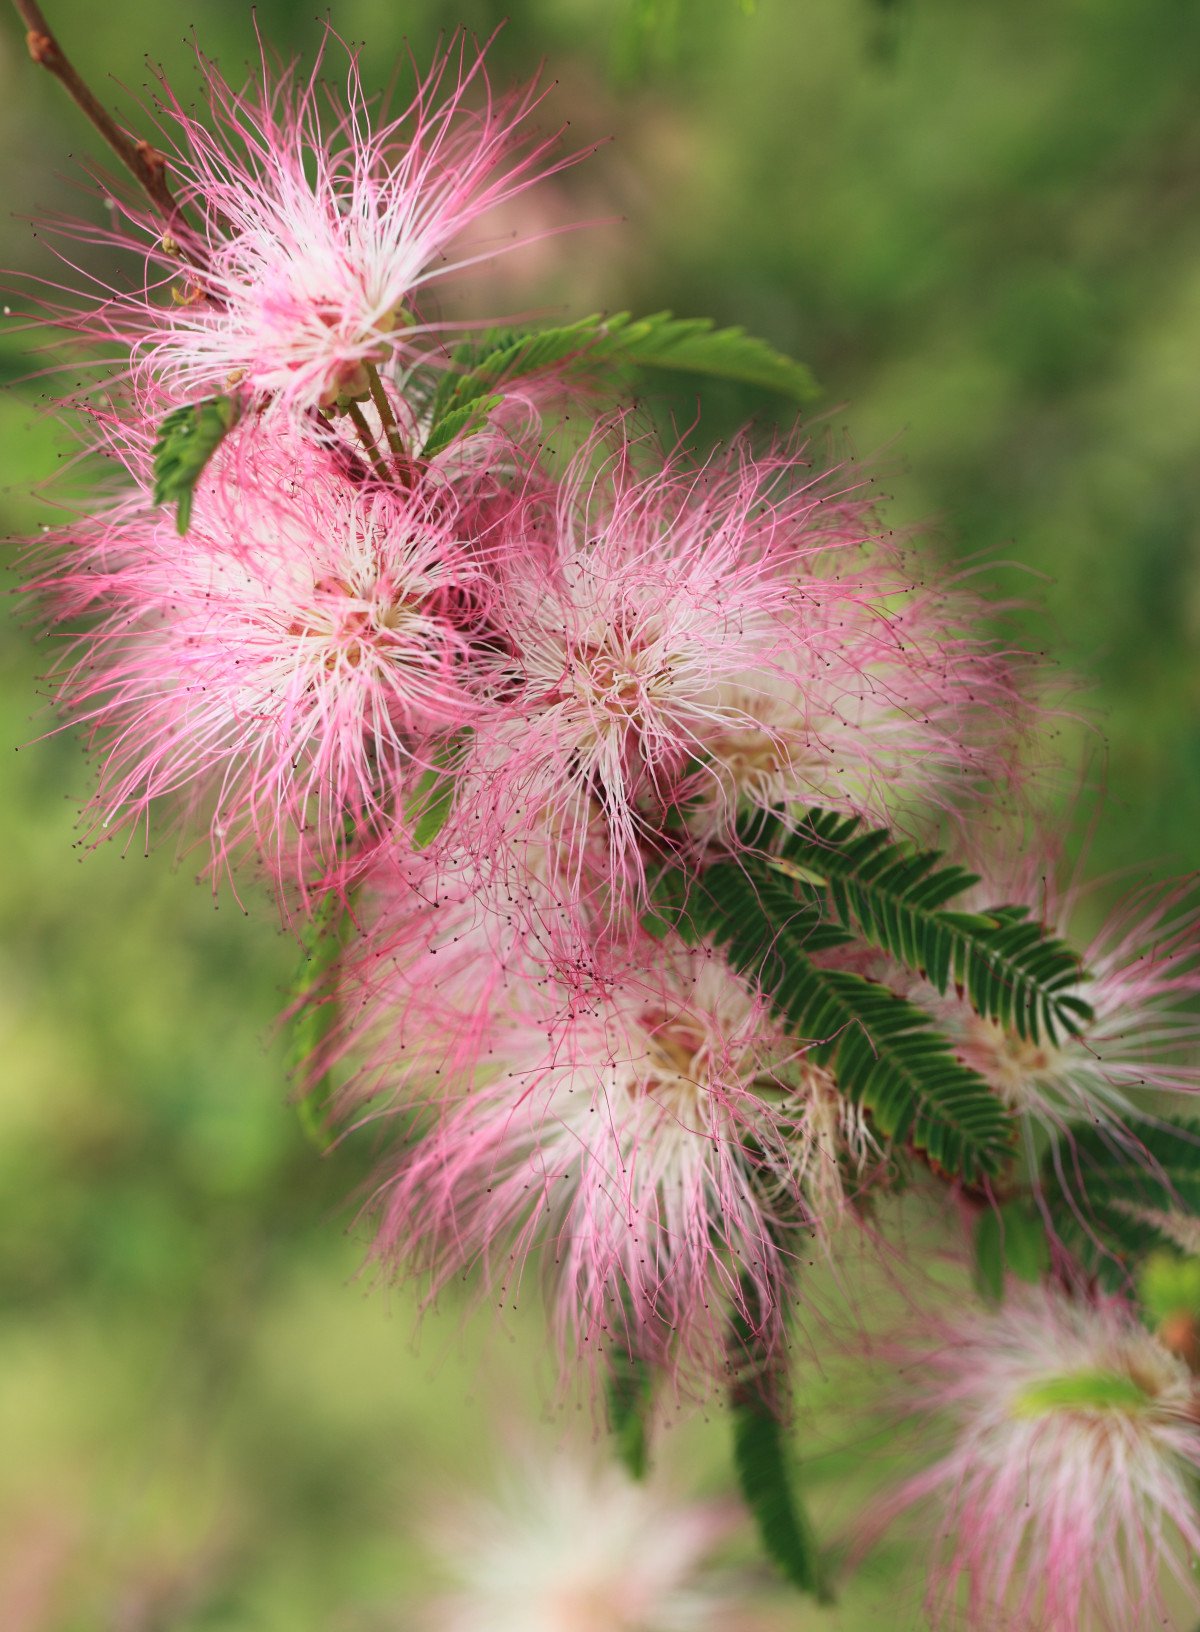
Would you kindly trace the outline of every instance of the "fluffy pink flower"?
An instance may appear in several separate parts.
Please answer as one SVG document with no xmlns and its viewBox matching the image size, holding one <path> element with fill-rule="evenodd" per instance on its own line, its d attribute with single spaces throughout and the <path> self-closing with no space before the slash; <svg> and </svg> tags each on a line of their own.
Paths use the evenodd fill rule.
<svg viewBox="0 0 1200 1632">
<path fill-rule="evenodd" d="M 110 290 L 100 307 L 76 314 L 75 327 L 125 343 L 175 399 L 188 401 L 232 389 L 300 411 L 366 391 L 365 365 L 407 357 L 443 327 L 426 310 L 426 294 L 438 279 L 512 247 L 513 241 L 462 248 L 462 236 L 487 213 L 582 155 L 554 158 L 558 135 L 538 137 L 531 122 L 544 94 L 534 85 L 497 98 L 489 85 L 482 55 L 460 35 L 421 78 L 410 104 L 397 117 L 382 117 L 363 88 L 356 56 L 351 53 L 343 105 L 319 75 L 334 35 L 331 29 L 311 74 L 304 78 L 294 64 L 274 77 L 264 58 L 261 82 L 237 91 L 203 58 L 205 117 L 194 115 L 165 87 L 159 109 L 169 173 L 184 215 L 168 236 L 148 213 L 130 205 L 111 239 L 137 249 L 148 270 L 146 286 L 127 294 Z M 80 225 L 79 236 L 106 237 Z"/>
<path fill-rule="evenodd" d="M 506 836 L 545 822 L 561 835 L 562 871 L 568 887 L 598 818 L 607 827 L 615 897 L 641 893 L 648 859 L 673 827 L 673 837 L 729 838 L 735 816 L 749 805 L 803 808 L 816 804 L 888 818 L 980 770 L 995 739 L 994 717 L 1010 714 L 1012 687 L 1003 667 L 961 631 L 953 602 L 906 579 L 897 554 L 872 536 L 868 501 L 852 476 L 813 477 L 795 454 L 756 459 L 745 445 L 697 470 L 677 456 L 644 477 L 632 467 L 629 449 L 597 467 L 594 441 L 569 470 L 551 515 L 540 496 L 514 512 L 498 548 L 497 619 L 508 643 L 496 656 L 493 692 L 500 707 L 480 739 L 478 752 L 492 779 L 497 830 Z"/>
<path fill-rule="evenodd" d="M 333 463 L 303 440 L 248 431 L 227 441 L 202 485 L 187 536 L 180 539 L 168 510 L 138 514 L 127 507 L 70 540 L 72 558 L 39 587 L 73 615 L 88 598 L 94 620 L 60 665 L 58 701 L 68 722 L 85 727 L 99 757 L 99 787 L 94 803 L 102 824 L 149 820 L 150 805 L 170 794 L 210 826 L 214 856 L 222 858 L 248 841 L 277 864 L 300 841 L 300 865 L 326 862 L 340 850 L 345 826 L 394 819 L 405 789 L 430 765 L 438 743 L 471 721 L 476 707 L 462 673 L 479 567 L 463 539 L 463 516 L 445 496 L 347 483 Z"/>
<path fill-rule="evenodd" d="M 748 1632 L 760 1622 L 705 1569 L 707 1557 L 732 1527 L 730 1510 L 712 1505 L 679 1503 L 658 1482 L 636 1483 L 622 1470 L 592 1456 L 530 1456 L 510 1470 L 497 1499 L 461 1501 L 432 1528 L 429 1540 L 454 1588 L 427 1604 L 418 1624 L 430 1632 L 719 1632 Z"/>
<path fill-rule="evenodd" d="M 875 1515 L 881 1525 L 914 1505 L 938 1504 L 941 1562 L 927 1601 L 936 1625 L 955 1624 L 961 1585 L 970 1626 L 1011 1625 L 1025 1632 L 1143 1632 L 1168 1623 L 1163 1590 L 1200 1611 L 1200 1595 L 1188 1560 L 1200 1551 L 1194 1482 L 1200 1470 L 1200 1410 L 1193 1376 L 1121 1304 L 1014 1285 L 996 1312 L 968 1313 L 944 1325 L 904 1364 L 914 1392 L 905 1409 L 939 1414 L 952 1425 L 953 1443 L 941 1460 L 906 1482 Z"/>
<path fill-rule="evenodd" d="M 414 1139 L 380 1189 L 378 1251 L 390 1262 L 417 1259 L 437 1283 L 475 1266 L 503 1300 L 518 1297 L 530 1259 L 539 1259 L 549 1285 L 553 1322 L 567 1358 L 596 1356 L 611 1340 L 671 1364 L 683 1358 L 689 1377 L 721 1372 L 729 1311 L 736 1307 L 769 1345 L 779 1337 L 789 1262 L 843 1207 L 843 1167 L 861 1166 L 873 1152 L 869 1133 L 826 1076 L 784 1037 L 759 998 L 709 949 L 652 943 L 625 950 L 625 967 L 588 991 L 498 964 L 452 912 L 423 954 L 411 955 L 389 980 L 376 970 L 378 1049 L 366 1083 L 391 1088 L 385 1108 L 407 1117 Z"/>
</svg>

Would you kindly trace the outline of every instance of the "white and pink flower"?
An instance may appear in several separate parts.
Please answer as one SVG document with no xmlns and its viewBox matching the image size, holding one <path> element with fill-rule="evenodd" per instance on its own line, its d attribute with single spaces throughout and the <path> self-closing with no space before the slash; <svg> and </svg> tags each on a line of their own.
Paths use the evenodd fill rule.
<svg viewBox="0 0 1200 1632">
<path fill-rule="evenodd" d="M 479 571 L 463 509 L 446 495 L 346 482 L 334 463 L 302 437 L 254 429 L 225 443 L 197 496 L 190 530 L 180 539 L 170 512 L 120 508 L 69 537 L 66 565 L 59 553 L 38 588 L 73 619 L 82 609 L 89 618 L 58 665 L 57 698 L 66 722 L 86 730 L 99 762 L 99 787 L 92 805 L 102 826 L 149 823 L 151 807 L 166 798 L 209 828 L 214 857 L 222 862 L 247 845 L 279 868 L 323 867 L 340 852 L 348 823 L 368 830 L 393 816 L 406 790 L 433 765 L 438 744 L 471 723 L 479 708 L 466 667 Z"/>
<path fill-rule="evenodd" d="M 735 1525 L 738 1511 L 729 1504 L 679 1502 L 657 1479 L 639 1484 L 613 1464 L 564 1452 L 516 1463 L 495 1499 L 460 1500 L 429 1529 L 430 1549 L 452 1585 L 417 1610 L 419 1626 L 429 1632 L 748 1632 L 760 1622 L 712 1568 L 711 1555 Z"/>
<path fill-rule="evenodd" d="M 451 910 L 440 923 L 441 940 L 412 948 L 391 977 L 370 963 L 371 997 L 349 1022 L 353 1034 L 374 1039 L 361 1080 L 365 1116 L 400 1114 L 408 1125 L 409 1145 L 387 1162 L 379 1188 L 377 1252 L 391 1265 L 424 1268 L 434 1287 L 473 1269 L 501 1303 L 518 1300 L 530 1271 L 541 1271 L 567 1371 L 612 1347 L 656 1358 L 702 1390 L 725 1373 L 728 1317 L 736 1309 L 768 1350 L 781 1339 L 791 1263 L 840 1217 L 857 1178 L 879 1154 L 861 1114 L 845 1102 L 830 1077 L 788 1040 L 762 1000 L 709 948 L 654 942 L 610 948 L 607 977 L 573 985 L 499 962 L 481 943 L 481 929 Z"/>
<path fill-rule="evenodd" d="M 480 736 L 502 835 L 544 820 L 560 837 L 560 869 L 569 889 L 599 819 L 607 830 L 614 902 L 643 898 L 651 858 L 682 843 L 729 842 L 737 815 L 754 806 L 801 811 L 815 804 L 885 820 L 926 801 L 953 803 L 956 791 L 1002 757 L 999 739 L 1015 718 L 1011 676 L 962 626 L 960 605 L 906 578 L 900 556 L 874 534 L 869 502 L 850 472 L 814 477 L 797 452 L 756 458 L 744 444 L 696 469 L 681 456 L 639 475 L 636 444 L 606 459 L 598 436 L 574 460 L 550 514 L 543 493 L 514 508 L 497 532 L 496 617 L 506 641 L 496 649 L 491 687 L 498 706 Z"/>
<path fill-rule="evenodd" d="M 157 109 L 164 155 L 181 214 L 168 231 L 142 204 L 126 203 L 107 232 L 81 223 L 59 223 L 60 230 L 134 251 L 145 268 L 145 280 L 127 291 L 109 286 L 86 305 L 56 309 L 51 315 L 98 341 L 115 341 L 177 403 L 233 390 L 254 402 L 298 413 L 367 393 L 367 368 L 427 355 L 450 327 L 428 309 L 427 295 L 440 280 L 518 246 L 519 239 L 467 242 L 464 235 L 516 196 L 584 155 L 559 153 L 559 132 L 539 134 L 534 121 L 546 94 L 535 83 L 501 96 L 493 93 L 481 50 L 459 33 L 419 78 L 410 103 L 394 116 L 382 115 L 362 82 L 357 55 L 350 52 L 341 102 L 321 72 L 343 45 L 331 28 L 309 74 L 263 63 L 261 81 L 238 90 L 201 56 L 205 111 L 199 117 L 164 84 Z"/>
</svg>

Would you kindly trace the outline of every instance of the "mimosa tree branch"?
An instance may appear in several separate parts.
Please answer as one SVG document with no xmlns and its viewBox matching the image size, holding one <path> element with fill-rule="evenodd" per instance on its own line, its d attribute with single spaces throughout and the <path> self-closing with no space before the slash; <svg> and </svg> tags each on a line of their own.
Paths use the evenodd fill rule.
<svg viewBox="0 0 1200 1632">
<path fill-rule="evenodd" d="M 27 27 L 26 40 L 31 58 L 55 76 L 132 175 L 169 226 L 178 224 L 180 208 L 166 180 L 166 159 L 150 142 L 134 138 L 119 126 L 86 84 L 68 59 L 35 0 L 13 0 L 14 7 Z"/>
</svg>

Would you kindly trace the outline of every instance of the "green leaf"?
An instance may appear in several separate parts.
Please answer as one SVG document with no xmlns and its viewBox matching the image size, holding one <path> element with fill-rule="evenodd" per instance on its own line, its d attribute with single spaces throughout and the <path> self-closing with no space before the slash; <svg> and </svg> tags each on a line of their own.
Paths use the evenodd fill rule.
<svg viewBox="0 0 1200 1632">
<path fill-rule="evenodd" d="M 428 847 L 443 829 L 452 809 L 457 776 L 472 734 L 469 729 L 464 729 L 434 755 L 432 764 L 421 774 L 414 789 L 405 802 L 404 813 L 405 824 L 410 828 L 412 849 L 419 851 Z"/>
<path fill-rule="evenodd" d="M 236 423 L 239 416 L 239 404 L 231 397 L 219 396 L 173 410 L 162 422 L 152 452 L 154 477 L 153 500 L 155 504 L 177 503 L 177 529 L 180 535 L 186 534 L 190 521 L 193 494 L 201 475 L 221 442 Z"/>
<path fill-rule="evenodd" d="M 498 388 L 555 368 L 567 359 L 581 355 L 596 340 L 600 318 L 591 317 L 569 325 L 539 331 L 493 330 L 457 346 L 451 356 L 451 367 L 444 373 L 430 405 L 431 427 L 421 452 L 428 459 L 462 436 L 473 434 L 485 425 L 489 414 L 504 400 Z"/>
<path fill-rule="evenodd" d="M 725 946 L 734 966 L 759 985 L 798 1040 L 811 1044 L 811 1057 L 834 1070 L 840 1090 L 869 1109 L 880 1133 L 898 1142 L 908 1141 L 945 1170 L 975 1183 L 998 1170 L 1011 1156 L 1011 1123 L 1002 1105 L 982 1078 L 961 1063 L 927 1013 L 876 983 L 849 971 L 820 967 L 813 954 L 848 943 L 853 937 L 813 900 L 800 896 L 767 862 L 752 858 L 714 865 L 693 888 L 687 907 L 695 930 Z"/>
<path fill-rule="evenodd" d="M 1113 1290 L 1126 1290 L 1131 1277 L 1152 1253 L 1165 1249 L 1193 1251 L 1192 1243 L 1200 1239 L 1200 1120 L 1160 1118 L 1136 1125 L 1136 1146 L 1127 1133 L 1119 1139 L 1102 1126 L 1074 1129 L 1048 1151 L 1042 1162 L 1041 1183 L 1056 1234 L 1090 1272 Z"/>
<path fill-rule="evenodd" d="M 291 1027 L 287 1059 L 288 1074 L 303 1074 L 321 1054 L 338 1023 L 339 1006 L 334 996 L 320 991 L 352 932 L 353 920 L 344 896 L 331 891 L 304 929 L 304 954 L 293 985 L 293 1005 L 297 1011 Z M 307 1081 L 303 1095 L 297 1102 L 297 1114 L 302 1130 L 313 1145 L 324 1153 L 334 1142 L 327 1116 L 335 1084 L 328 1069 Z"/>
<path fill-rule="evenodd" d="M 825 1603 L 831 1600 L 823 1579 L 819 1548 L 799 1492 L 797 1467 L 791 1454 L 783 1413 L 788 1397 L 787 1380 L 777 1357 L 763 1353 L 762 1341 L 741 1311 L 733 1315 L 728 1352 L 735 1379 L 730 1391 L 734 1461 L 741 1493 L 756 1524 L 764 1550 L 791 1585 Z M 752 1287 L 743 1278 L 743 1292 L 751 1309 L 756 1301 Z"/>
<path fill-rule="evenodd" d="M 637 320 L 627 313 L 617 314 L 603 323 L 603 335 L 584 361 L 591 363 L 599 358 L 623 366 L 670 370 L 707 375 L 770 390 L 806 405 L 820 394 L 810 370 L 737 327 L 720 329 L 708 318 L 680 319 L 665 311 Z"/>
<path fill-rule="evenodd" d="M 664 868 L 653 883 L 651 905 L 641 918 L 642 928 L 655 939 L 662 941 L 676 935 L 687 945 L 695 944 L 697 937 L 690 920 L 687 903 L 690 876 L 674 866 Z"/>
<path fill-rule="evenodd" d="M 581 357 L 595 343 L 602 330 L 603 318 L 593 316 L 565 325 L 539 330 L 497 329 L 460 344 L 452 354 L 452 368 L 444 377 L 434 399 L 436 416 L 494 391 L 500 385 L 548 371 L 568 359 Z"/>
<path fill-rule="evenodd" d="M 477 433 L 485 428 L 490 414 L 504 399 L 500 396 L 481 393 L 448 410 L 436 420 L 424 442 L 421 452 L 422 459 L 431 459 L 456 440 L 461 440 Z"/>
<path fill-rule="evenodd" d="M 644 931 L 652 938 L 659 941 L 666 941 L 676 933 L 676 923 L 671 917 L 651 909 L 644 913 L 641 918 L 641 925 Z"/>
<path fill-rule="evenodd" d="M 616 1441 L 618 1458 L 636 1480 L 645 1478 L 649 1463 L 649 1446 L 647 1424 L 653 1401 L 654 1376 L 650 1367 L 641 1358 L 621 1353 L 609 1374 L 607 1389 L 607 1403 L 609 1424 Z"/>
<path fill-rule="evenodd" d="M 664 369 L 703 374 L 764 388 L 806 404 L 819 393 L 809 370 L 738 328 L 717 329 L 711 319 L 678 319 L 666 311 L 638 320 L 625 311 L 608 317 L 596 314 L 570 324 L 535 331 L 495 330 L 458 346 L 431 402 L 431 427 L 421 453 L 431 458 L 457 438 L 476 433 L 503 399 L 502 388 L 564 366 L 579 374 L 598 375 L 606 368 L 618 374 L 640 369 Z"/>
<path fill-rule="evenodd" d="M 795 1474 L 783 1426 L 761 1400 L 741 1398 L 732 1407 L 735 1464 L 741 1493 L 755 1520 L 765 1552 L 792 1585 L 826 1603 L 829 1597 L 821 1581 L 819 1552 L 813 1532 L 795 1489 Z"/>
<path fill-rule="evenodd" d="M 947 903 L 977 882 L 976 876 L 933 850 L 915 850 L 883 830 L 865 829 L 857 819 L 814 808 L 791 832 L 774 818 L 756 815 L 743 824 L 743 842 L 769 847 L 772 864 L 811 889 L 813 902 L 944 993 L 953 981 L 979 1013 L 1037 1042 L 1043 1034 L 1056 1043 L 1062 1033 L 1076 1034 L 1093 1012 L 1077 993 L 1085 974 L 1073 949 L 1031 920 L 1026 907 L 1002 906 L 981 914 L 946 911 Z"/>
<path fill-rule="evenodd" d="M 980 1295 L 990 1302 L 999 1303 L 1003 1297 L 1005 1278 L 1008 1273 L 1030 1284 L 1037 1283 L 1049 1265 L 1050 1257 L 1044 1222 L 1035 1207 L 1024 1199 L 984 1209 L 977 1220 L 974 1233 L 975 1283 Z"/>
</svg>

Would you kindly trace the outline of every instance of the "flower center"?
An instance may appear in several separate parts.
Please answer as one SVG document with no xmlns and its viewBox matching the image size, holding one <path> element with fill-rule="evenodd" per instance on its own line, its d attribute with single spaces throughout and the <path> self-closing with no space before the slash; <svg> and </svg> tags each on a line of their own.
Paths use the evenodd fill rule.
<svg viewBox="0 0 1200 1632">
<path fill-rule="evenodd" d="M 646 1009 L 639 1018 L 640 1028 L 646 1036 L 645 1055 L 627 1086 L 630 1097 L 646 1096 L 681 1116 L 690 1112 L 689 1121 L 698 1112 L 706 1096 L 707 1072 L 704 1062 L 708 1044 L 703 1032 L 689 1017 L 657 1009 Z"/>
<path fill-rule="evenodd" d="M 419 614 L 419 603 L 409 595 L 389 591 L 382 581 L 375 582 L 368 599 L 342 579 L 328 577 L 318 580 L 314 586 L 316 601 L 303 615 L 294 617 L 287 627 L 287 635 L 298 639 L 321 641 L 329 648 L 324 660 L 326 669 L 331 671 L 341 665 L 358 668 L 371 648 L 395 643 L 386 638 L 397 634 L 413 623 Z"/>
<path fill-rule="evenodd" d="M 1036 1097 L 1031 1090 L 1054 1075 L 1060 1061 L 1060 1050 L 1051 1044 L 1023 1038 L 994 1021 L 972 1016 L 961 1051 L 967 1063 L 987 1077 L 1010 1109 L 1025 1110 Z"/>
<path fill-rule="evenodd" d="M 619 723 L 641 724 L 650 686 L 657 677 L 653 673 L 648 677 L 640 671 L 639 657 L 644 661 L 644 654 L 633 652 L 615 653 L 606 647 L 587 645 L 579 652 L 575 676 L 575 694 L 591 709 L 598 708 Z"/>
</svg>

